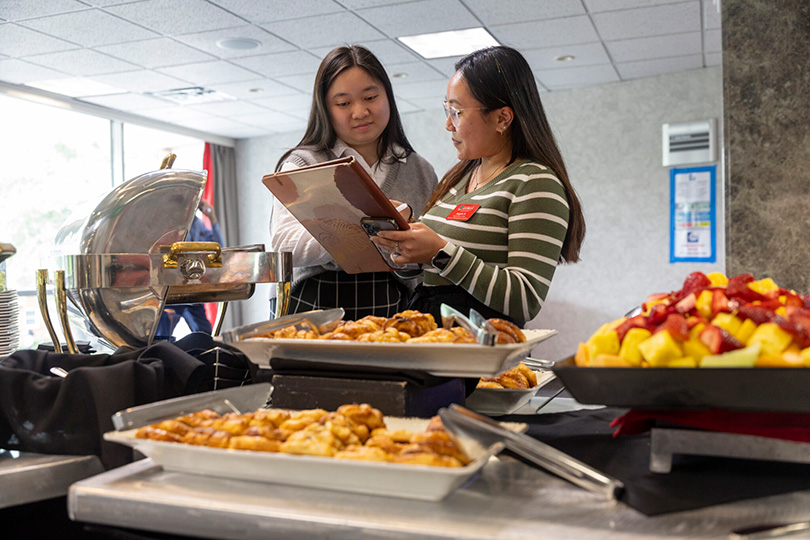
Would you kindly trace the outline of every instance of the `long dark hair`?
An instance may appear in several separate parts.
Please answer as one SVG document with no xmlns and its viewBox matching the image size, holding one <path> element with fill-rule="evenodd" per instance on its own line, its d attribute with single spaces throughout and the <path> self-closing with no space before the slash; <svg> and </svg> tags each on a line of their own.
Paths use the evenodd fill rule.
<svg viewBox="0 0 810 540">
<path fill-rule="evenodd" d="M 303 147 L 324 151 L 334 146 L 337 138 L 326 104 L 326 100 L 329 89 L 339 75 L 349 68 L 358 67 L 366 71 L 368 75 L 383 85 L 387 96 L 390 112 L 388 124 L 378 140 L 377 152 L 380 157 L 384 156 L 388 148 L 395 142 L 403 149 L 402 155 L 393 155 L 392 162 L 413 153 L 413 149 L 406 137 L 396 104 L 390 80 L 383 66 L 373 53 L 361 46 L 351 45 L 336 48 L 329 52 L 320 64 L 314 83 L 312 105 L 305 134 L 297 145 L 283 154 L 276 166 L 276 172 L 280 169 L 285 160 L 295 149 Z"/>
<path fill-rule="evenodd" d="M 508 47 L 500 46 L 479 50 L 468 55 L 456 63 L 455 68 L 467 83 L 472 95 L 484 108 L 483 113 L 507 106 L 513 109 L 514 118 L 508 133 L 511 138 L 512 150 L 510 163 L 518 159 L 529 159 L 549 167 L 564 185 L 569 209 L 569 223 L 561 254 L 562 262 L 573 263 L 579 261 L 579 251 L 585 235 L 585 224 L 580 201 L 570 182 L 564 162 L 545 114 L 530 66 L 518 51 Z M 480 164 L 480 159 L 461 161 L 450 169 L 444 176 L 426 205 L 425 212 L 435 204 L 468 173 Z"/>
</svg>

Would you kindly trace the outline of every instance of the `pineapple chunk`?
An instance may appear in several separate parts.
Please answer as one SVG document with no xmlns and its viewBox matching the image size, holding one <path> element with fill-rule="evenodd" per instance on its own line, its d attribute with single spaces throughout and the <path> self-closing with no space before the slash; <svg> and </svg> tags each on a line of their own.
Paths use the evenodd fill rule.
<svg viewBox="0 0 810 540">
<path fill-rule="evenodd" d="M 778 290 L 779 286 L 770 278 L 764 278 L 759 280 L 748 283 L 748 287 L 758 293 L 765 295 L 770 292 Z"/>
<path fill-rule="evenodd" d="M 592 362 L 598 354 L 618 355 L 620 346 L 617 332 L 615 330 L 603 335 L 595 335 L 591 337 L 590 342 L 585 344 L 588 349 L 589 357 Z"/>
<path fill-rule="evenodd" d="M 728 282 L 728 278 L 722 273 L 718 272 L 714 272 L 706 275 L 706 276 L 710 281 L 714 287 L 723 287 L 727 286 Z"/>
<path fill-rule="evenodd" d="M 731 334 L 736 337 L 738 331 L 742 324 L 742 320 L 730 313 L 726 313 L 722 312 L 717 314 L 711 321 L 711 324 L 722 328 Z"/>
<path fill-rule="evenodd" d="M 704 356 L 711 355 L 710 349 L 701 341 L 697 335 L 691 336 L 689 340 L 685 341 L 682 345 L 685 354 L 699 362 Z"/>
<path fill-rule="evenodd" d="M 672 337 L 669 332 L 664 330 L 657 333 L 639 344 L 638 347 L 644 359 L 648 362 L 651 367 L 661 367 L 666 365 L 669 361 L 683 356 L 683 352 L 678 344 Z"/>
<path fill-rule="evenodd" d="M 647 339 L 652 335 L 649 330 L 642 328 L 632 328 L 626 333 L 621 345 L 619 352 L 619 356 L 628 363 L 636 366 L 640 365 L 643 359 L 638 347 L 641 342 Z"/>
<path fill-rule="evenodd" d="M 700 361 L 700 368 L 727 368 L 731 367 L 738 368 L 749 368 L 754 366 L 760 354 L 761 346 L 759 343 L 750 346 L 716 355 L 708 355 L 703 357 Z"/>
<path fill-rule="evenodd" d="M 587 345 L 590 345 L 595 339 L 599 337 L 604 336 L 612 332 L 621 324 L 627 319 L 623 317 L 622 318 L 603 324 L 600 328 L 596 330 L 586 342 Z"/>
<path fill-rule="evenodd" d="M 684 356 L 686 357 L 679 358 L 672 360 L 668 363 L 667 367 L 674 368 L 694 368 L 698 366 L 698 364 L 694 358 L 690 356 Z"/>
<path fill-rule="evenodd" d="M 712 308 L 713 292 L 710 290 L 703 290 L 698 297 L 696 301 L 696 308 L 699 314 L 703 316 L 706 319 L 710 319 L 712 314 Z"/>
<path fill-rule="evenodd" d="M 760 344 L 764 353 L 770 353 L 779 354 L 786 349 L 793 339 L 790 334 L 773 323 L 763 323 L 757 327 L 746 343 L 748 345 Z"/>
<path fill-rule="evenodd" d="M 742 344 L 746 343 L 753 333 L 757 327 L 756 323 L 755 323 L 750 319 L 745 319 L 738 330 L 734 335 Z"/>
<path fill-rule="evenodd" d="M 804 362 L 805 367 L 810 367 L 810 347 L 803 349 L 799 353 L 802 358 Z"/>
</svg>

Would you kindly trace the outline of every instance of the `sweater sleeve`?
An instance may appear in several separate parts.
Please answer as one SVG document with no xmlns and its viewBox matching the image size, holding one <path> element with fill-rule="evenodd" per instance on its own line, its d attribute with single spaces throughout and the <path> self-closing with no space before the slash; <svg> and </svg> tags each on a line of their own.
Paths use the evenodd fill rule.
<svg viewBox="0 0 810 540">
<path fill-rule="evenodd" d="M 507 235 L 507 261 L 505 265 L 486 262 L 470 251 L 460 246 L 440 276 L 462 287 L 483 303 L 517 320 L 528 321 L 537 316 L 543 304 L 559 259 L 568 225 L 569 211 L 564 189 L 559 180 L 552 174 L 534 174 L 530 179 L 516 184 L 516 189 L 509 195 Z"/>
</svg>

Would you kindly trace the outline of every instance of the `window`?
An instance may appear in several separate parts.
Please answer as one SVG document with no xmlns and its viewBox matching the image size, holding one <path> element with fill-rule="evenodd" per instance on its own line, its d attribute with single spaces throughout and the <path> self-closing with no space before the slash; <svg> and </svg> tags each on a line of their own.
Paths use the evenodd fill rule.
<svg viewBox="0 0 810 540">
<path fill-rule="evenodd" d="M 204 141 L 131 124 L 123 124 L 123 148 L 112 148 L 122 137 L 110 137 L 114 127 L 121 128 L 120 122 L 0 94 L 0 115 L 5 129 L 0 130 L 0 183 L 2 190 L 0 201 L 0 241 L 13 244 L 18 252 L 7 261 L 7 287 L 18 291 L 21 315 L 19 319 L 22 348 L 34 348 L 39 343 L 51 340 L 41 319 L 36 296 L 36 269 L 51 268 L 50 257 L 56 235 L 70 217 L 83 219 L 114 186 L 113 169 L 121 170 L 121 164 L 113 163 L 111 156 L 123 156 L 124 180 L 158 169 L 163 159 L 170 151 L 178 155 L 173 168 L 202 170 Z M 51 317 L 56 324 L 57 318 L 52 310 Z M 32 321 L 31 312 L 38 314 Z"/>
</svg>

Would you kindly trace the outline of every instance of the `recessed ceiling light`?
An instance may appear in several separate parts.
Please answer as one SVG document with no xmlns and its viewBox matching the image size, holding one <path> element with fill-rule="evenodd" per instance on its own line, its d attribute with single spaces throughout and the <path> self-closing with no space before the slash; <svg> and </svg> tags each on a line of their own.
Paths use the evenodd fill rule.
<svg viewBox="0 0 810 540">
<path fill-rule="evenodd" d="M 223 101 L 235 100 L 236 98 L 225 93 L 200 87 L 190 87 L 186 88 L 182 88 L 150 93 L 152 96 L 182 105 L 191 105 L 214 102 Z"/>
<path fill-rule="evenodd" d="M 59 94 L 71 97 L 84 97 L 127 93 L 127 91 L 119 88 L 84 78 L 67 78 L 63 79 L 57 79 L 38 81 L 26 83 L 26 85 Z"/>
<path fill-rule="evenodd" d="M 571 61 L 575 59 L 575 57 L 571 55 L 562 55 L 554 58 L 555 61 L 564 62 L 566 62 Z"/>
<path fill-rule="evenodd" d="M 501 45 L 485 28 L 480 27 L 463 30 L 459 30 L 399 37 L 397 39 L 426 59 L 438 58 L 465 55 L 483 48 Z"/>
<path fill-rule="evenodd" d="M 408 76 L 408 74 L 404 72 L 396 72 L 398 73 L 394 73 L 390 76 L 393 78 L 407 78 Z"/>
<path fill-rule="evenodd" d="M 257 40 L 246 38 L 226 38 L 217 40 L 216 45 L 221 48 L 229 50 L 248 50 L 257 48 L 261 46 L 261 42 Z"/>
</svg>

